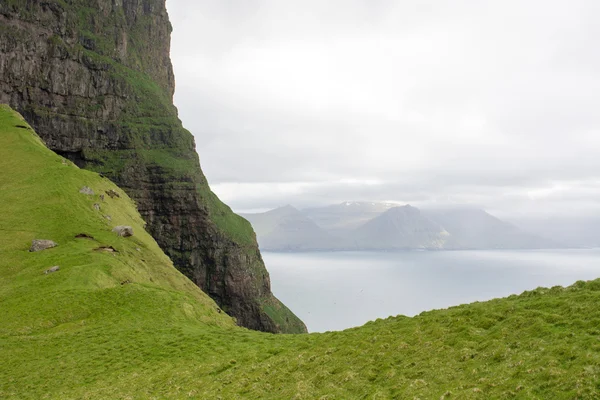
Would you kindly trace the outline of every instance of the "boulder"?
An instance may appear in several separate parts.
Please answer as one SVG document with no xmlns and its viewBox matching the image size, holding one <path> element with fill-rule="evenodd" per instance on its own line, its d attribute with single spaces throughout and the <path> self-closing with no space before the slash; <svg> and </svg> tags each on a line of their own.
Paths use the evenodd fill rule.
<svg viewBox="0 0 600 400">
<path fill-rule="evenodd" d="M 54 266 L 45 271 L 45 274 L 48 274 L 56 272 L 60 270 L 60 267 L 58 266 Z"/>
<path fill-rule="evenodd" d="M 98 211 L 100 210 L 100 204 L 96 203 L 94 205 L 93 203 L 93 208 Z"/>
<path fill-rule="evenodd" d="M 51 240 L 46 240 L 36 239 L 32 241 L 32 244 L 29 251 L 32 252 L 36 252 L 44 250 L 51 248 L 56 247 L 58 244 Z"/>
<path fill-rule="evenodd" d="M 86 186 L 82 187 L 79 192 L 83 194 L 90 195 L 94 195 L 94 191 L 90 188 Z"/>
<path fill-rule="evenodd" d="M 118 226 L 112 229 L 113 232 L 117 233 L 117 235 L 124 237 L 128 237 L 133 236 L 133 228 L 130 226 Z"/>
</svg>

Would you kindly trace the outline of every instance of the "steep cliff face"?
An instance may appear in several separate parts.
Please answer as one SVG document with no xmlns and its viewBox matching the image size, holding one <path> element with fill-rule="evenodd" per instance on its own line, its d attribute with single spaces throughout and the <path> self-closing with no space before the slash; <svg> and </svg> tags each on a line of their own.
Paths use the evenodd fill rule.
<svg viewBox="0 0 600 400">
<path fill-rule="evenodd" d="M 169 54 L 171 28 L 163 0 L 7 0 L 0 3 L 0 103 L 7 103 L 19 111 L 53 150 L 72 160 L 82 167 L 103 173 L 124 189 L 137 202 L 139 211 L 148 223 L 147 228 L 177 267 L 207 293 L 242 326 L 272 332 L 305 332 L 305 325 L 271 294 L 269 276 L 264 266 L 252 229 L 247 221 L 236 215 L 212 193 L 201 170 L 192 135 L 182 127 L 172 102 L 174 79 Z"/>
</svg>

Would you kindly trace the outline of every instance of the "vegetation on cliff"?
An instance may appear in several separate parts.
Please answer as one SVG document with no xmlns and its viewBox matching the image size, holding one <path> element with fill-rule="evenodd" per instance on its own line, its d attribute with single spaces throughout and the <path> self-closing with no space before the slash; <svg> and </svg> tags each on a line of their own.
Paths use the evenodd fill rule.
<svg viewBox="0 0 600 400">
<path fill-rule="evenodd" d="M 302 322 L 271 294 L 269 277 L 261 257 L 252 228 L 246 220 L 233 213 L 211 190 L 200 168 L 193 137 L 182 125 L 172 102 L 174 78 L 169 55 L 171 27 L 163 0 L 124 1 L 98 0 L 54 0 L 39 2 L 13 0 L 0 3 L 0 102 L 8 103 L 25 117 L 50 148 L 83 168 L 102 173 L 119 185 L 137 203 L 139 211 L 148 224 L 148 230 L 178 269 L 207 293 L 242 326 L 272 332 L 298 333 L 307 331 Z"/>
<path fill-rule="evenodd" d="M 217 399 L 250 398 L 345 399 L 358 398 L 487 399 L 491 398 L 554 399 L 596 399 L 600 390 L 600 281 L 579 282 L 568 288 L 537 289 L 518 296 L 424 313 L 413 318 L 393 317 L 341 332 L 304 335 L 275 335 L 239 328 L 214 302 L 174 268 L 153 239 L 143 229 L 144 224 L 133 203 L 123 191 L 97 173 L 82 170 L 45 148 L 31 128 L 14 112 L 4 106 L 0 108 L 0 296 L 0 350 L 0 399 L 107 399 L 176 398 Z M 54 240 L 59 246 L 38 252 L 28 252 L 33 239 Z M 126 239 L 111 232 L 115 225 L 130 225 L 135 235 Z M 84 185 L 94 190 L 94 195 L 79 193 Z M 48 275 L 43 273 L 54 265 L 61 269 Z M 118 198 L 107 195 L 112 190 L 120 194 Z"/>
</svg>

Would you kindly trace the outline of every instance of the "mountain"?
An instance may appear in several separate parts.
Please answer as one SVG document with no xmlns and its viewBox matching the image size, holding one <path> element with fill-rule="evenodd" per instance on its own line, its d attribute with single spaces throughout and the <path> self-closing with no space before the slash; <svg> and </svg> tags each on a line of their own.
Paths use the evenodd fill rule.
<svg viewBox="0 0 600 400">
<path fill-rule="evenodd" d="M 291 206 L 286 206 L 260 214 L 244 214 L 256 230 L 261 249 L 281 251 L 333 250 L 355 250 L 362 249 L 383 250 L 406 249 L 433 249 L 444 250 L 467 249 L 525 249 L 558 248 L 566 246 L 557 241 L 525 231 L 514 225 L 499 219 L 480 209 L 469 208 L 429 209 L 421 211 L 415 207 L 407 206 L 400 207 L 387 203 L 346 202 L 329 206 L 299 210 Z M 595 237 L 590 231 L 588 238 L 592 244 Z"/>
<path fill-rule="evenodd" d="M 501 220 L 480 209 L 466 208 L 457 208 L 453 209 L 424 210 L 423 214 L 428 218 L 443 226 L 450 234 L 445 245 L 446 249 L 531 249 L 560 247 L 559 243 L 526 232 L 511 224 Z"/>
<path fill-rule="evenodd" d="M 350 230 L 356 228 L 379 215 L 389 209 L 397 206 L 397 204 L 373 202 L 343 202 L 343 203 L 322 207 L 308 208 L 302 210 L 305 215 L 310 218 L 318 225 L 322 228 L 332 233 L 338 233 L 344 235 Z"/>
<path fill-rule="evenodd" d="M 321 228 L 314 222 L 294 207 L 288 205 L 264 213 L 256 214 L 240 214 L 244 217 L 251 223 L 256 232 L 258 241 L 262 250 L 291 251 L 320 250 L 337 249 L 343 247 L 343 241 L 340 239 L 331 235 Z"/>
<path fill-rule="evenodd" d="M 596 217 L 560 217 L 559 216 L 544 218 L 522 217 L 511 222 L 523 230 L 539 236 L 557 241 L 567 246 L 575 248 L 600 248 L 600 218 Z"/>
<path fill-rule="evenodd" d="M 357 248 L 362 249 L 384 250 L 399 249 L 443 249 L 449 236 L 448 232 L 440 225 L 423 216 L 417 208 L 407 205 L 402 207 L 394 207 L 389 209 L 356 229 L 351 235 Z"/>
<path fill-rule="evenodd" d="M 242 326 L 272 332 L 292 332 L 301 322 L 271 294 L 269 279 L 250 224 L 235 214 L 211 191 L 201 170 L 192 135 L 182 127 L 172 100 L 175 88 L 173 70 L 169 56 L 171 27 L 164 0 L 72 0 L 24 1 L 0 1 L 0 103 L 7 103 L 22 114 L 51 149 L 83 168 L 101 173 L 119 185 L 136 203 L 149 231 L 177 268 L 207 293 Z"/>
</svg>

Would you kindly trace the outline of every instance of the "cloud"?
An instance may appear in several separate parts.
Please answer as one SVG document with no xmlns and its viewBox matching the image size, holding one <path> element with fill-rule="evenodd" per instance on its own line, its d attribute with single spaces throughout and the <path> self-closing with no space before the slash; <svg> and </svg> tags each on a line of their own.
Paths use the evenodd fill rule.
<svg viewBox="0 0 600 400">
<path fill-rule="evenodd" d="M 600 112 L 600 54 L 595 49 L 600 29 L 594 18 L 600 10 L 598 1 L 438 1 L 404 2 L 379 0 L 279 1 L 167 0 L 174 28 L 172 54 L 177 80 L 176 103 L 185 126 L 194 133 L 203 168 L 215 192 L 236 209 L 262 208 L 284 204 L 311 205 L 347 200 L 393 200 L 423 204 L 444 202 L 477 204 L 507 214 L 532 212 L 597 213 L 600 173 Z"/>
</svg>

